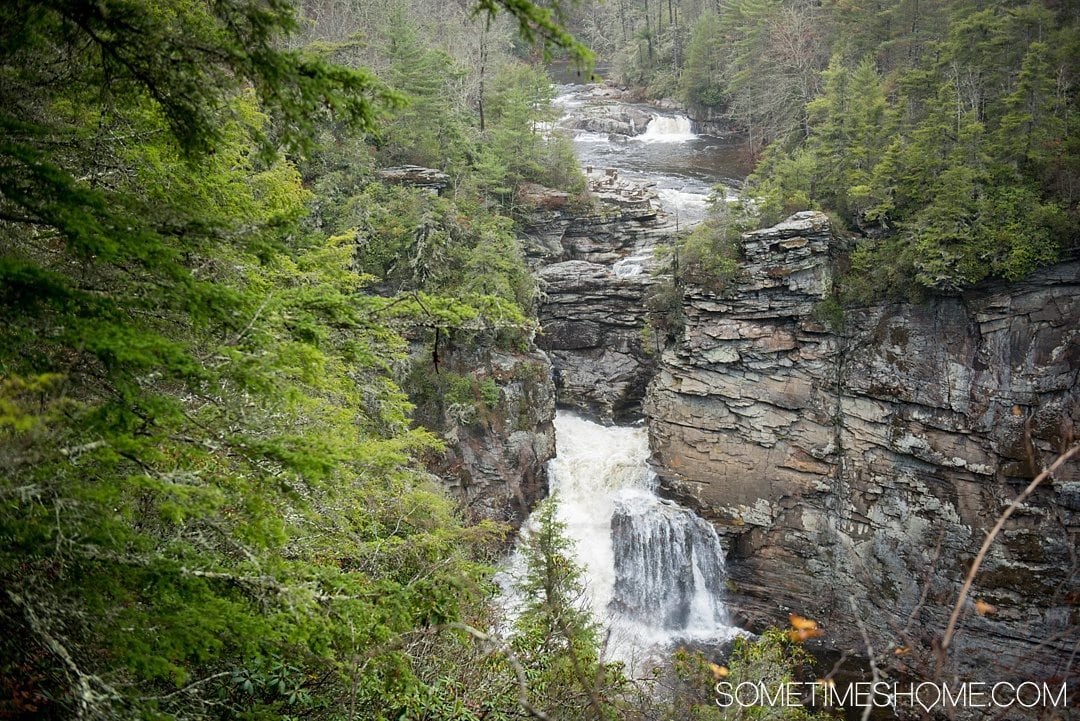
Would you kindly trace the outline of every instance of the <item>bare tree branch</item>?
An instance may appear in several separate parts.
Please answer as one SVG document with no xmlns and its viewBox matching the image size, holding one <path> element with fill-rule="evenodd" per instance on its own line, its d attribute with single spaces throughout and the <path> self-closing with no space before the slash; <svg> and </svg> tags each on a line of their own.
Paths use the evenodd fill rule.
<svg viewBox="0 0 1080 721">
<path fill-rule="evenodd" d="M 989 549 L 1011 515 L 1028 496 L 1045 480 L 1080 450 L 1079 442 L 1063 453 L 1047 468 L 1037 475 L 1025 489 L 1008 505 L 986 537 L 971 566 L 952 612 L 939 648 L 938 659 L 938 675 L 944 665 L 949 646 L 955 633 L 956 627 L 977 573 Z"/>
<path fill-rule="evenodd" d="M 524 711 L 530 716 L 541 721 L 552 721 L 548 715 L 533 705 L 529 699 L 527 679 L 524 668 L 510 647 L 505 642 L 466 624 L 455 622 L 444 624 L 439 628 L 447 628 L 461 631 L 484 644 L 492 652 L 500 653 L 505 656 L 513 669 L 517 678 L 518 694 L 518 701 Z"/>
</svg>

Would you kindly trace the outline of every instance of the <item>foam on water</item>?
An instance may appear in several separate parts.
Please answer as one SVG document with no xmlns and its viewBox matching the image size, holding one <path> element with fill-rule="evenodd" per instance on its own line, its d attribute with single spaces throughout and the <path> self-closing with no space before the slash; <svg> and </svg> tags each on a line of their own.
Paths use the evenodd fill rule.
<svg viewBox="0 0 1080 721">
<path fill-rule="evenodd" d="M 588 143 L 605 143 L 610 144 L 611 140 L 608 134 L 584 131 L 576 133 L 573 138 L 574 142 Z"/>
<path fill-rule="evenodd" d="M 615 262 L 612 267 L 613 272 L 618 277 L 628 277 L 640 275 L 644 270 L 647 263 L 652 260 L 652 255 L 634 255 Z"/>
<path fill-rule="evenodd" d="M 633 665 L 657 656 L 677 643 L 693 640 L 715 642 L 729 639 L 738 632 L 727 624 L 722 600 L 724 556 L 715 530 L 694 513 L 655 495 L 656 477 L 647 464 L 649 453 L 645 427 L 605 427 L 560 410 L 555 421 L 559 455 L 549 466 L 552 493 L 558 497 L 558 519 L 565 525 L 567 537 L 573 542 L 575 561 L 583 568 L 587 599 L 594 616 L 608 630 L 606 657 Z M 515 552 L 501 578 L 511 614 L 522 602 L 513 589 L 513 579 L 524 573 L 524 560 Z M 531 533 L 527 522 L 522 534 Z"/>
<path fill-rule="evenodd" d="M 692 132 L 690 119 L 682 115 L 671 116 L 654 114 L 647 126 L 645 132 L 635 138 L 648 143 L 681 143 L 691 141 L 698 137 Z"/>
</svg>

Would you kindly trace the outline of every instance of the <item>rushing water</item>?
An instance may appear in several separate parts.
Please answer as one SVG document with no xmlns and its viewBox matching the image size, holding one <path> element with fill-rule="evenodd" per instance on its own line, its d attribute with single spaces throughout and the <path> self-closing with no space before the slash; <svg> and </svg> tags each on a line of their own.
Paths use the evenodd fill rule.
<svg viewBox="0 0 1080 721">
<path fill-rule="evenodd" d="M 647 430 L 642 426 L 602 426 L 561 410 L 555 420 L 558 455 L 549 465 L 550 490 L 557 500 L 557 516 L 573 546 L 575 560 L 582 569 L 587 603 L 606 632 L 605 657 L 626 662 L 632 670 L 660 662 L 675 643 L 715 644 L 729 639 L 738 632 L 728 624 L 722 600 L 725 556 L 714 528 L 694 513 L 656 495 L 657 478 L 650 468 Z M 688 117 L 639 106 L 624 106 L 633 109 L 632 117 L 644 119 L 644 131 L 633 136 L 574 131 L 575 150 L 583 166 L 617 169 L 620 178 L 654 187 L 663 210 L 679 219 L 683 228 L 704 219 L 711 194 L 730 199 L 745 172 L 737 142 L 696 135 Z M 616 105 L 581 86 L 562 86 L 555 102 L 564 112 L 563 127 L 589 114 L 591 105 Z M 525 572 L 523 556 L 515 552 L 501 578 L 508 615 L 511 619 L 523 601 L 514 589 L 514 580 Z M 613 276 L 627 278 L 645 273 L 654 249 L 646 245 L 612 265 Z M 532 532 L 534 521 L 529 519 L 522 530 L 524 537 Z"/>
<path fill-rule="evenodd" d="M 680 226 L 692 225 L 704 219 L 711 193 L 717 192 L 720 197 L 732 200 L 749 171 L 743 140 L 736 137 L 722 138 L 694 133 L 690 119 L 684 115 L 659 111 L 647 106 L 623 104 L 594 96 L 587 85 L 558 85 L 555 105 L 565 113 L 561 125 L 566 128 L 573 126 L 573 119 L 589 116 L 591 108 L 599 106 L 634 108 L 647 118 L 643 133 L 634 136 L 571 130 L 576 152 L 582 165 L 600 168 L 617 168 L 623 178 L 653 185 L 658 193 L 663 209 L 678 218 Z"/>
<path fill-rule="evenodd" d="M 555 420 L 558 454 L 549 467 L 551 490 L 557 501 L 557 515 L 574 547 L 574 559 L 582 569 L 587 601 L 593 615 L 606 628 L 606 657 L 634 667 L 654 663 L 675 644 L 688 642 L 715 643 L 731 638 L 736 631 L 728 625 L 721 599 L 724 575 L 723 554 L 715 529 L 692 512 L 655 495 L 656 477 L 647 464 L 649 452 L 645 427 L 602 426 L 561 410 Z M 510 589 L 508 603 L 512 613 L 521 600 L 512 589 L 513 581 L 525 572 L 523 559 L 516 553 L 502 579 L 505 588 Z M 527 523 L 523 533 L 532 532 Z"/>
</svg>

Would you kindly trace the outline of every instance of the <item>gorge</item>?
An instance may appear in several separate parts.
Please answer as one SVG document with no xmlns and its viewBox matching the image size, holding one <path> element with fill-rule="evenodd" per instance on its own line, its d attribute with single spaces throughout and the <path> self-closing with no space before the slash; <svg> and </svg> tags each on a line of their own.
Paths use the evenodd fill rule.
<svg viewBox="0 0 1080 721">
<path fill-rule="evenodd" d="M 845 251 L 824 214 L 802 211 L 779 225 L 743 235 L 739 273 L 733 287 L 720 295 L 690 285 L 681 296 L 685 330 L 666 350 L 642 344 L 645 293 L 656 282 L 652 247 L 700 219 L 709 182 L 697 176 L 675 189 L 671 162 L 709 141 L 687 135 L 686 125 L 654 113 L 672 150 L 662 173 L 641 161 L 662 131 L 649 132 L 648 110 L 611 101 L 609 89 L 593 87 L 559 96 L 564 108 L 600 102 L 601 112 L 562 121 L 578 130 L 576 145 L 597 194 L 610 208 L 604 218 L 541 219 L 529 235 L 550 251 L 537 271 L 544 291 L 539 342 L 553 361 L 558 404 L 610 424 L 645 419 L 661 496 L 676 500 L 712 522 L 727 556 L 721 598 L 743 627 L 784 626 L 789 613 L 813 617 L 827 630 L 820 646 L 863 654 L 871 637 L 881 653 L 905 654 L 899 666 L 916 677 L 934 668 L 934 648 L 983 533 L 1024 485 L 1074 440 L 1080 415 L 1080 263 L 1062 263 L 1015 284 L 984 284 L 960 296 L 931 298 L 921 303 L 882 303 L 830 313 L 826 302 Z M 1076 657 L 1080 472 L 1072 463 L 1020 507 L 978 576 L 954 650 L 957 671 L 977 677 L 1068 678 Z M 664 605 L 640 595 L 679 599 L 677 576 L 661 591 L 640 578 L 632 587 L 611 582 L 611 557 L 598 566 L 593 554 L 608 527 L 617 540 L 630 531 L 664 545 L 674 558 L 683 553 L 676 533 L 640 532 L 632 516 L 594 512 L 588 534 L 575 527 L 578 498 L 572 493 L 563 496 L 570 535 L 587 549 L 578 552 L 591 580 L 604 588 L 597 611 L 643 603 L 654 608 L 653 626 L 666 626 Z M 581 442 L 584 421 L 560 413 L 559 453 Z M 611 447 L 598 441 L 590 450 L 598 463 Z M 975 599 L 995 610 L 985 616 L 970 609 Z M 622 147 L 631 167 L 617 167 Z M 564 488 L 556 469 L 551 489 Z"/>
<path fill-rule="evenodd" d="M 0 4 L 0 719 L 4 721 L 522 721 L 803 721 L 844 716 L 846 721 L 1074 721 L 1080 696 L 1079 467 L 1080 11 L 1063 0 L 695 0 L 592 2 L 513 0 L 214 0 L 46 0 Z M 811 710 L 775 689 L 788 681 L 843 691 L 849 681 L 1010 683 L 1015 703 L 940 708 Z M 723 684 L 753 690 L 748 704 L 724 705 Z M 570 84 L 551 84 L 559 62 Z"/>
</svg>

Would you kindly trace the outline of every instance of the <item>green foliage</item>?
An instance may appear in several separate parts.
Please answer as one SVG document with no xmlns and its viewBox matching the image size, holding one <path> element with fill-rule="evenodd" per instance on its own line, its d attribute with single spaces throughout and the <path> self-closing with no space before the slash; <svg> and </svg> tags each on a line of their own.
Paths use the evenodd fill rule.
<svg viewBox="0 0 1080 721">
<path fill-rule="evenodd" d="M 404 386 L 418 405 L 419 419 L 432 429 L 444 429 L 449 421 L 465 425 L 469 425 L 486 422 L 501 401 L 501 389 L 493 377 L 477 378 L 475 374 L 461 374 L 446 370 L 434 372 L 426 362 L 414 362 Z"/>
<path fill-rule="evenodd" d="M 648 313 L 647 322 L 643 329 L 647 328 L 648 337 L 643 337 L 642 342 L 643 349 L 655 347 L 657 335 L 665 343 L 679 341 L 685 326 L 685 319 L 682 306 L 683 296 L 683 287 L 679 281 L 679 277 L 673 268 L 671 274 L 666 277 L 661 275 L 662 281 L 651 288 L 646 296 L 645 303 Z"/>
<path fill-rule="evenodd" d="M 799 210 L 813 208 L 838 213 L 847 229 L 863 236 L 854 245 L 853 267 L 865 269 L 870 277 L 843 279 L 856 298 L 955 292 L 988 278 L 1018 279 L 1047 264 L 1074 254 L 1080 242 L 1080 77 L 1075 59 L 1080 51 L 1080 16 L 1061 7 L 1033 1 L 973 3 L 968 0 L 901 0 L 884 4 L 852 1 L 724 0 L 686 5 L 620 3 L 592 10 L 600 17 L 578 22 L 620 51 L 613 59 L 623 80 L 651 96 L 667 94 L 675 81 L 681 101 L 712 118 L 727 117 L 744 135 L 750 153 L 760 161 L 746 191 L 766 223 L 772 224 Z"/>
<path fill-rule="evenodd" d="M 130 252 L 126 272 L 99 260 L 84 262 L 77 277 L 63 271 L 75 253 L 42 254 L 32 239 L 5 232 L 5 273 L 23 289 L 4 303 L 21 310 L 3 332 L 0 360 L 5 371 L 3 453 L 7 468 L 0 519 L 6 541 L 0 564 L 6 594 L 2 612 L 7 659 L 30 664 L 41 649 L 71 648 L 72 659 L 44 671 L 52 711 L 114 715 L 120 707 L 158 717 L 195 716 L 220 703 L 233 714 L 260 719 L 339 706 L 354 687 L 373 714 L 404 705 L 416 681 L 399 652 L 378 650 L 385 639 L 455 616 L 473 569 L 446 500 L 429 486 L 410 458 L 435 444 L 431 436 L 409 429 L 409 405 L 387 376 L 388 363 L 404 349 L 395 334 L 366 322 L 361 312 L 363 279 L 351 267 L 352 246 L 342 237 L 285 239 L 305 198 L 295 171 L 282 164 L 259 167 L 241 131 L 231 146 L 198 165 L 189 165 L 167 140 L 139 149 L 124 200 L 157 208 L 157 216 L 124 218 L 137 229 L 147 220 L 186 219 L 185 227 L 213 229 L 217 243 L 202 243 L 188 231 L 186 255 L 142 258 Z M 347 661 L 364 648 L 372 669 L 358 676 Z M 143 227 L 141 233 L 165 247 L 166 237 Z"/>
<path fill-rule="evenodd" d="M 686 63 L 681 79 L 680 94 L 684 101 L 692 106 L 716 108 L 725 105 L 727 87 L 722 80 L 725 60 L 722 27 L 719 16 L 711 9 L 705 11 L 694 23 L 689 44 Z"/>
<path fill-rule="evenodd" d="M 578 66 L 588 71 L 594 62 L 593 54 L 586 46 L 576 40 L 565 28 L 562 23 L 566 10 L 563 2 L 553 2 L 550 7 L 540 6 L 526 0 L 478 0 L 475 13 L 486 13 L 492 19 L 501 8 L 510 13 L 517 21 L 520 36 L 528 42 L 540 42 L 545 57 L 549 57 L 553 49 L 564 50 Z"/>
<path fill-rule="evenodd" d="M 419 460 L 441 443 L 412 422 L 412 406 L 393 378 L 406 361 L 405 331 L 421 326 L 518 335 L 529 333 L 532 287 L 509 222 L 476 197 L 420 201 L 418 192 L 370 189 L 376 162 L 361 133 L 386 129 L 378 114 L 406 98 L 429 103 L 456 77 L 437 54 L 427 58 L 425 77 L 411 76 L 398 48 L 401 94 L 385 89 L 368 71 L 335 66 L 314 53 L 289 49 L 294 7 L 287 3 L 13 3 L 0 12 L 0 167 L 0 538 L 0 703 L 13 713 L 36 718 L 504 718 L 516 712 L 516 700 L 505 692 L 509 672 L 445 629 L 463 618 L 482 618 L 487 601 L 482 565 L 500 532 L 489 524 L 466 529 Z M 431 138 L 406 122 L 392 131 L 431 158 L 444 137 L 469 137 L 467 123 L 449 114 L 442 129 L 455 134 Z M 463 686 L 493 690 L 489 709 L 461 704 Z M 534 26 L 547 16 L 526 2 L 500 5 Z M 416 224 L 400 227 L 365 204 L 384 201 Z M 482 404 L 497 403 L 498 388 L 483 382 L 475 389 Z M 315 151 L 303 168 L 277 151 Z M 467 166 L 464 153 L 444 165 Z M 373 293 L 376 280 L 393 288 Z"/>
<path fill-rule="evenodd" d="M 740 245 L 739 241 L 741 230 L 737 224 L 718 219 L 714 217 L 699 225 L 679 243 L 680 261 L 685 279 L 690 282 L 716 292 L 722 292 L 735 277 L 739 269 Z"/>
<path fill-rule="evenodd" d="M 518 346 L 536 329 L 533 314 L 535 283 L 524 262 L 522 252 L 511 221 L 463 193 L 452 197 L 437 196 L 414 188 L 371 184 L 344 201 L 333 222 L 355 242 L 358 269 L 377 281 L 386 298 L 366 301 L 372 312 L 403 330 L 428 328 L 475 333 L 492 332 L 492 340 L 501 346 Z"/>
<path fill-rule="evenodd" d="M 813 318 L 819 322 L 826 324 L 833 332 L 840 333 L 843 331 L 845 323 L 845 314 L 843 305 L 839 298 L 835 295 L 829 295 L 815 305 L 812 314 Z"/>
<path fill-rule="evenodd" d="M 677 650 L 671 659 L 675 682 L 663 718 L 703 721 L 744 721 L 748 719 L 769 719 L 773 721 L 806 721 L 817 717 L 801 706 L 770 705 L 746 706 L 738 704 L 723 705 L 717 702 L 725 699 L 718 692 L 717 683 L 730 684 L 718 690 L 733 689 L 742 683 L 761 684 L 771 690 L 793 681 L 805 681 L 814 659 L 799 645 L 790 641 L 784 631 L 770 627 L 759 637 L 740 637 L 735 640 L 724 667 L 710 662 L 700 652 L 684 649 Z"/>
<path fill-rule="evenodd" d="M 738 276 L 742 254 L 741 235 L 761 221 L 740 204 L 730 204 L 722 199 L 714 199 L 709 217 L 687 234 L 677 238 L 672 246 L 657 248 L 658 262 L 656 274 L 662 279 L 649 289 L 645 302 L 648 313 L 648 337 L 642 339 L 652 346 L 656 344 L 655 336 L 661 335 L 665 343 L 678 342 L 684 329 L 683 300 L 684 287 L 688 284 L 719 294 L 725 293 Z"/>
<path fill-rule="evenodd" d="M 469 120 L 465 109 L 450 100 L 454 87 L 461 82 L 466 73 L 464 68 L 458 67 L 447 53 L 428 46 L 420 32 L 400 11 L 386 33 L 389 69 L 384 79 L 403 95 L 406 102 L 391 114 L 386 125 L 381 128 L 382 154 L 386 165 L 405 163 L 460 171 L 466 162 L 470 145 Z"/>
<path fill-rule="evenodd" d="M 527 602 L 515 623 L 512 645 L 524 668 L 535 706 L 549 710 L 552 717 L 562 719 L 618 719 L 620 709 L 616 700 L 626 683 L 619 669 L 601 662 L 598 629 L 589 611 L 581 582 L 581 572 L 571 557 L 570 541 L 564 534 L 565 527 L 556 517 L 557 499 L 549 498 L 534 511 L 536 526 L 524 541 L 521 549 L 526 561 L 526 573 L 517 590 Z"/>
<path fill-rule="evenodd" d="M 876 62 L 868 57 L 853 65 L 837 53 L 824 74 L 824 93 L 808 105 L 809 136 L 804 143 L 772 149 L 752 180 L 769 220 L 798 207 L 815 206 L 836 210 L 847 224 L 874 237 L 858 242 L 852 260 L 853 277 L 842 281 L 852 299 L 865 300 L 884 293 L 917 295 L 928 290 L 954 292 L 992 276 L 1014 281 L 1057 259 L 1080 238 L 1074 163 L 1066 149 L 1075 129 L 1076 85 L 1065 91 L 1059 80 L 1076 74 L 1063 49 L 1075 46 L 1080 35 L 1074 20 L 1056 18 L 1039 4 L 1018 5 L 1007 12 L 996 6 L 973 10 L 961 4 L 938 3 L 927 11 L 942 16 L 942 24 L 920 42 L 935 52 L 898 63 L 888 76 L 880 74 Z"/>
<path fill-rule="evenodd" d="M 736 639 L 728 664 L 729 673 L 725 679 L 733 688 L 744 682 L 761 683 L 772 689 L 797 680 L 812 667 L 813 659 L 800 645 L 789 640 L 785 632 L 771 627 L 755 639 L 741 637 Z M 778 721 L 808 721 L 813 717 L 804 707 L 778 705 L 774 706 L 744 707 L 734 704 L 721 717 L 725 719 L 768 719 Z"/>
<path fill-rule="evenodd" d="M 14 144 L 35 126 L 48 122 L 40 92 L 55 80 L 49 65 L 50 60 L 65 63 L 63 82 L 71 93 L 94 88 L 107 81 L 112 93 L 144 99 L 163 120 L 184 154 L 199 154 L 213 149 L 226 140 L 221 133 L 223 116 L 231 112 L 227 98 L 242 88 L 251 87 L 283 133 L 276 139 L 295 147 L 304 146 L 316 120 L 329 112 L 360 129 L 372 127 L 376 106 L 397 100 L 367 72 L 342 68 L 302 52 L 280 49 L 279 38 L 296 27 L 293 5 L 284 1 L 258 5 L 236 1 L 206 5 L 172 2 L 151 4 L 118 0 L 92 4 L 59 1 L 42 3 L 12 3 L 2 11 L 4 67 L 19 71 L 5 73 L 7 99 L 11 100 L 0 117 L 5 133 Z M 253 128 L 260 143 L 270 138 Z"/>
<path fill-rule="evenodd" d="M 523 183 L 536 183 L 576 193 L 584 192 L 585 182 L 568 138 L 556 132 L 546 136 L 540 129 L 555 120 L 558 114 L 552 106 L 553 90 L 550 79 L 543 70 L 522 64 L 512 64 L 504 67 L 493 80 L 488 105 L 488 126 L 479 149 L 479 169 L 485 189 L 508 200 Z"/>
</svg>

